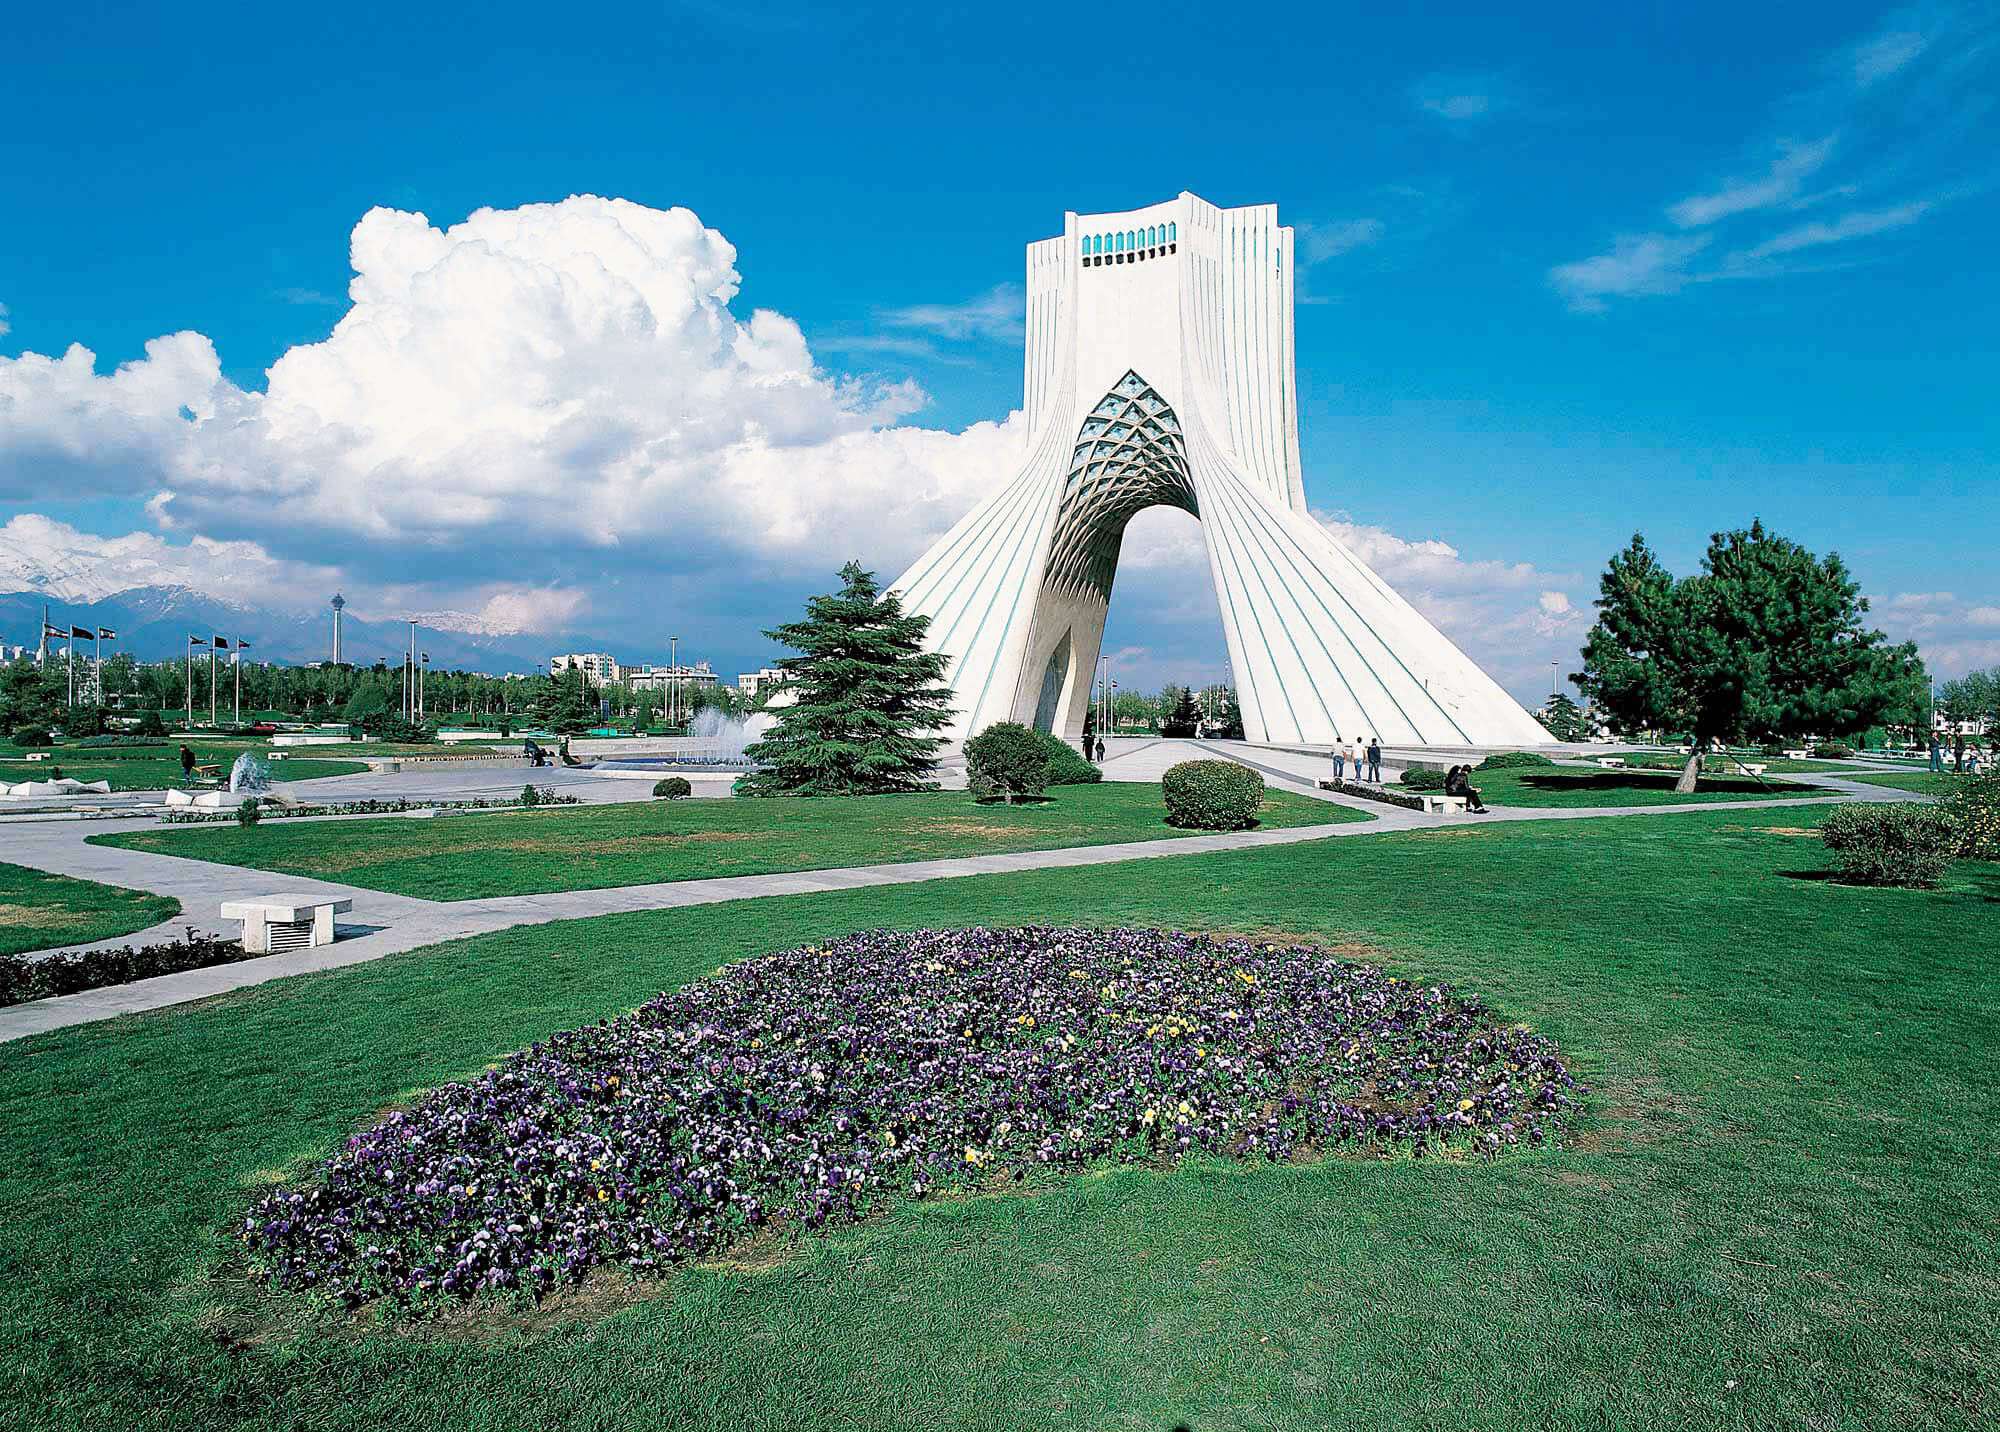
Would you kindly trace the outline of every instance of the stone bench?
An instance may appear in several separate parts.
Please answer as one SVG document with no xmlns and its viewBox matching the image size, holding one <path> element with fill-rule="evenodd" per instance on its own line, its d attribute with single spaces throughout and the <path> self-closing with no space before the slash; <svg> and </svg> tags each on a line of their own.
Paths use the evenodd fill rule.
<svg viewBox="0 0 2000 1432">
<path fill-rule="evenodd" d="M 243 921 L 243 947 L 246 953 L 274 953 L 334 943 L 336 914 L 352 910 L 352 898 L 294 894 L 282 894 L 254 899 L 226 901 L 219 906 L 221 919 Z"/>
<path fill-rule="evenodd" d="M 1595 764 L 1604 769 L 1623 769 L 1627 763 L 1623 757 L 1612 756 L 1595 758 Z"/>
<path fill-rule="evenodd" d="M 1465 798 L 1432 793 L 1419 793 L 1426 814 L 1456 814 L 1463 813 L 1466 807 Z"/>
</svg>

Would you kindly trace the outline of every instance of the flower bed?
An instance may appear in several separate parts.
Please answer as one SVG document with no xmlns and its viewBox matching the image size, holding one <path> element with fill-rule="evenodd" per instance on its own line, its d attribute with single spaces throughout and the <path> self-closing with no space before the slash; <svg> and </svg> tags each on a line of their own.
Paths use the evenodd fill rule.
<svg viewBox="0 0 2000 1432">
<path fill-rule="evenodd" d="M 16 955 L 0 957 L 0 1007 L 239 961 L 246 957 L 239 940 L 208 937 L 189 927 L 184 939 L 156 944 L 50 955 Z"/>
<path fill-rule="evenodd" d="M 1326 1152 L 1491 1155 L 1556 1139 L 1581 1090 L 1554 1046 L 1444 986 L 1417 986 L 1311 947 L 1263 945 L 1151 930 L 1021 929 L 866 933 L 739 962 L 623 1017 L 552 1036 L 469 1081 L 444 1086 L 347 1141 L 307 1185 L 266 1195 L 246 1215 L 240 1233 L 258 1277 L 354 1306 L 385 1297 L 420 1306 L 491 1291 L 532 1298 L 609 1265 L 648 1275 L 771 1227 L 796 1231 L 852 1221 L 889 1199 L 955 1192 L 1106 1161 L 1172 1164 L 1189 1153 L 1275 1161 Z"/>
<path fill-rule="evenodd" d="M 1329 779 L 1318 780 L 1319 788 L 1388 804 L 1402 808 L 1421 811 L 1425 808 L 1422 798 L 1387 787 L 1340 779 Z"/>
<path fill-rule="evenodd" d="M 262 809 L 262 818 L 273 819 L 308 816 L 393 814 L 417 810 L 500 810 L 522 808 L 525 803 L 518 797 L 450 800 L 367 799 L 341 803 L 319 804 L 266 805 Z M 179 807 L 165 812 L 161 818 L 164 823 L 213 823 L 236 820 L 236 810 Z M 550 788 L 535 788 L 537 792 L 536 806 L 582 804 L 582 798 Z"/>
</svg>

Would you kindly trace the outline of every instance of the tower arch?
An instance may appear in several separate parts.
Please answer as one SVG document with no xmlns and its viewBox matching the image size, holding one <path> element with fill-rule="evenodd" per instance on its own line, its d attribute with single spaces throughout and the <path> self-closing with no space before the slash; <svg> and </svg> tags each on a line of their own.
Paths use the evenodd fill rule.
<svg viewBox="0 0 2000 1432">
<path fill-rule="evenodd" d="M 1028 349 L 1027 376 L 1031 430 L 1023 465 L 893 583 L 908 610 L 930 617 L 927 644 L 944 655 L 958 705 L 951 734 L 960 740 L 998 719 L 1029 722 L 1073 741 L 1083 724 L 1125 527 L 1138 512 L 1164 503 L 1200 521 L 1247 736 L 1256 741 L 1321 744 L 1374 737 L 1400 744 L 1499 745 L 1549 742 L 1550 736 L 1486 674 L 1308 512 L 1300 472 L 1294 387 L 1292 230 L 1278 226 L 1275 205 L 1222 210 L 1186 192 L 1167 204 L 1123 214 L 1069 216 L 1064 234 L 1029 246 L 1028 276 L 1033 311 L 1053 316 Z M 1103 234 L 1128 255 L 1147 236 L 1146 264 L 1087 264 Z"/>
</svg>

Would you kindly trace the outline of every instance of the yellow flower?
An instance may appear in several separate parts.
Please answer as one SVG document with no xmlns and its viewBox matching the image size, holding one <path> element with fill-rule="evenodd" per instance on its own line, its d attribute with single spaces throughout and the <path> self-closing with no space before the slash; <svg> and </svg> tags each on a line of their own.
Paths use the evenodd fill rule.
<svg viewBox="0 0 2000 1432">
<path fill-rule="evenodd" d="M 1247 986 L 1254 986 L 1257 982 L 1255 975 L 1252 973 L 1238 968 L 1235 973 L 1240 980 Z"/>
<path fill-rule="evenodd" d="M 896 1135 L 893 1130 L 885 1131 L 885 1141 L 889 1147 L 894 1147 L 897 1142 Z"/>
<path fill-rule="evenodd" d="M 1197 1046 L 1196 1053 L 1198 1058 L 1205 1059 L 1205 1047 L 1201 1046 Z"/>
<path fill-rule="evenodd" d="M 1157 1119 L 1157 1110 L 1154 1108 L 1149 1108 L 1142 1114 L 1142 1124 L 1149 1126 L 1153 1125 Z"/>
<path fill-rule="evenodd" d="M 608 1200 L 608 1193 L 605 1189 L 601 1188 L 597 1190 L 597 1197 L 599 1201 L 604 1201 Z"/>
<path fill-rule="evenodd" d="M 1458 1104 L 1458 1108 L 1461 1112 L 1468 1111 L 1474 1107 L 1474 1101 L 1470 1098 L 1462 1098 Z"/>
<path fill-rule="evenodd" d="M 1194 1112 L 1193 1108 L 1187 1101 L 1183 1100 L 1178 1105 L 1178 1111 L 1184 1115 L 1190 1115 Z"/>
<path fill-rule="evenodd" d="M 602 1165 L 601 1161 L 594 1159 L 591 1162 L 591 1171 L 601 1171 Z"/>
</svg>

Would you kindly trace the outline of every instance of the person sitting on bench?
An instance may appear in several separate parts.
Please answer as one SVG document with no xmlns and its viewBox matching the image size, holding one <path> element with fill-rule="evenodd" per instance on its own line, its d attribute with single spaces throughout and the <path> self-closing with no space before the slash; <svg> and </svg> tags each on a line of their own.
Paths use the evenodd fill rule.
<svg viewBox="0 0 2000 1432">
<path fill-rule="evenodd" d="M 540 768 L 547 764 L 545 751 L 532 738 L 524 739 L 524 747 L 523 752 L 531 761 L 532 766 Z"/>
<path fill-rule="evenodd" d="M 1466 803 L 1466 810 L 1475 813 L 1486 813 L 1487 809 L 1481 801 L 1479 790 L 1469 782 L 1470 766 L 1458 765 L 1448 771 L 1444 787 L 1444 795 L 1462 798 Z"/>
</svg>

